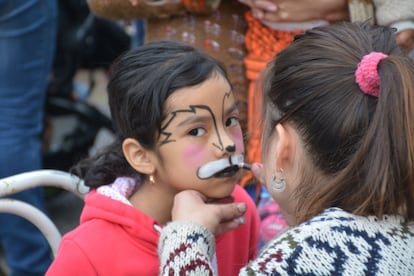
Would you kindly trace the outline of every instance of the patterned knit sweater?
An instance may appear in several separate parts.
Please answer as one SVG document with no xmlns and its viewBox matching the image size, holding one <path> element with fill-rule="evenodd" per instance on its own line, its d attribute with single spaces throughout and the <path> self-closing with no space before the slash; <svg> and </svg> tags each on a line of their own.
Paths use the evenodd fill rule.
<svg viewBox="0 0 414 276">
<path fill-rule="evenodd" d="M 275 238 L 266 245 L 257 259 L 251 262 L 241 271 L 239 275 L 405 275 L 410 276 L 414 275 L 414 222 L 406 222 L 399 216 L 385 216 L 381 221 L 375 217 L 366 217 L 356 216 L 337 208 L 329 208 L 312 219 L 296 227 L 288 229 Z M 205 227 L 188 222 L 173 222 L 163 229 L 159 243 L 159 252 L 161 263 L 160 275 L 214 275 L 211 264 L 210 259 L 214 252 L 214 237 Z"/>
</svg>

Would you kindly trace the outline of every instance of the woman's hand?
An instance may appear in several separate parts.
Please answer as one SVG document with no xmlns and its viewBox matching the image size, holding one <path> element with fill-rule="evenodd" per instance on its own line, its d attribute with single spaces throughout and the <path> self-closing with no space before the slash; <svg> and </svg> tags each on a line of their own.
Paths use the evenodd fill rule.
<svg viewBox="0 0 414 276">
<path fill-rule="evenodd" d="M 236 228 L 245 222 L 243 215 L 245 214 L 247 207 L 245 203 L 222 203 L 218 202 L 206 203 L 207 198 L 197 191 L 189 190 L 178 193 L 175 197 L 172 212 L 172 220 L 175 221 L 179 220 L 186 221 L 190 221 L 204 226 L 210 230 L 214 235 L 218 235 L 227 232 Z"/>
<path fill-rule="evenodd" d="M 301 22 L 321 19 L 332 22 L 343 20 L 347 20 L 349 16 L 347 0 L 238 0 L 242 3 L 250 7 L 254 16 L 259 19 L 274 22 Z"/>
<path fill-rule="evenodd" d="M 263 185 L 265 184 L 265 182 L 263 174 L 263 164 L 259 163 L 253 163 L 252 166 L 251 170 L 255 178 Z"/>
</svg>

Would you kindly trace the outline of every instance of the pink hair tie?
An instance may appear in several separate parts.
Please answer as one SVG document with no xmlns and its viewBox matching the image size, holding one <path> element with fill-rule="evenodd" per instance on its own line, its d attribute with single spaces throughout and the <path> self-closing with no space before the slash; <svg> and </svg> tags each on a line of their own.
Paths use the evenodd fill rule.
<svg viewBox="0 0 414 276">
<path fill-rule="evenodd" d="M 358 65 L 355 75 L 356 81 L 363 93 L 373 96 L 378 97 L 379 93 L 380 79 L 377 68 L 379 63 L 382 59 L 384 59 L 389 56 L 380 52 L 372 52 L 364 56 Z"/>
</svg>

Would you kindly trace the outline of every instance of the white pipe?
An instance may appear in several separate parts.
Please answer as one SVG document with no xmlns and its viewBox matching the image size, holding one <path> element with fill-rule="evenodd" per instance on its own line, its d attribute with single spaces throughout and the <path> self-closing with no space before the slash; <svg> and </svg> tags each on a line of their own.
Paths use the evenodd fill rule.
<svg viewBox="0 0 414 276">
<path fill-rule="evenodd" d="M 46 186 L 56 187 L 64 189 L 73 193 L 82 199 L 84 198 L 85 194 L 89 191 L 88 187 L 84 185 L 84 181 L 74 175 L 64 171 L 43 169 L 19 174 L 1 179 L 0 180 L 0 197 L 2 197 L 19 192 L 32 188 Z"/>
<path fill-rule="evenodd" d="M 54 258 L 56 256 L 58 247 L 61 240 L 61 235 L 59 231 L 55 225 L 50 218 L 46 216 L 43 212 L 29 204 L 18 200 L 5 198 L 0 200 L 0 213 L 8 213 L 20 216 L 26 219 L 35 225 L 40 230 L 47 240 L 52 250 Z"/>
</svg>

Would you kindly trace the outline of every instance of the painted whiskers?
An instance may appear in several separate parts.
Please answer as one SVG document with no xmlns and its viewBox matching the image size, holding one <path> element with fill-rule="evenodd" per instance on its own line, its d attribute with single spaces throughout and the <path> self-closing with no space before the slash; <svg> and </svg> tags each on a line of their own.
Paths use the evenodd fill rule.
<svg viewBox="0 0 414 276">
<path fill-rule="evenodd" d="M 207 163 L 199 168 L 197 174 L 200 179 L 207 179 L 212 177 L 216 177 L 221 174 L 236 172 L 240 169 L 244 169 L 251 170 L 251 165 L 247 163 L 244 163 L 244 156 L 240 154 L 238 155 L 233 155 L 226 158 L 221 159 Z"/>
</svg>

